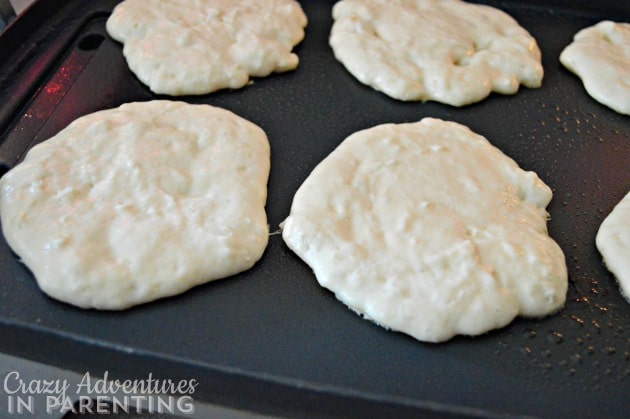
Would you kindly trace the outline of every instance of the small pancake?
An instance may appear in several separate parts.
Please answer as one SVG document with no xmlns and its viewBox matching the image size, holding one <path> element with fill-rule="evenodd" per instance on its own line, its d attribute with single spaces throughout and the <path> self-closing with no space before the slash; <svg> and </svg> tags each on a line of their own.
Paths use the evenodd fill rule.
<svg viewBox="0 0 630 419">
<path fill-rule="evenodd" d="M 126 0 L 116 6 L 106 25 L 107 30 L 111 37 L 124 44 L 123 53 L 132 72 L 155 93 L 177 96 L 206 94 L 224 88 L 240 88 L 247 84 L 251 76 L 263 77 L 275 72 L 282 72 L 295 69 L 299 61 L 297 55 L 290 50 L 303 39 L 307 19 L 298 3 L 293 0 L 271 0 L 259 1 L 237 0 Z"/>
<path fill-rule="evenodd" d="M 493 7 L 467 3 L 457 0 L 343 0 L 335 4 L 333 11 L 334 23 L 331 31 L 330 42 L 336 57 L 359 81 L 396 99 L 407 101 L 436 101 L 456 106 L 461 106 L 480 101 L 492 93 L 515 94 L 521 84 L 531 88 L 540 87 L 543 76 L 540 51 L 534 38 L 509 15 Z"/>
<path fill-rule="evenodd" d="M 602 223 L 596 236 L 596 245 L 604 260 L 606 266 L 616 277 L 621 289 L 623 295 L 630 303 L 630 191 L 625 196 L 615 207 Z"/>
<path fill-rule="evenodd" d="M 566 68 L 580 77 L 588 94 L 597 101 L 621 114 L 630 115 L 630 23 L 617 23 L 610 21 L 603 21 L 595 25 L 581 30 L 574 37 L 573 42 L 564 49 L 560 56 L 560 61 Z"/>
</svg>

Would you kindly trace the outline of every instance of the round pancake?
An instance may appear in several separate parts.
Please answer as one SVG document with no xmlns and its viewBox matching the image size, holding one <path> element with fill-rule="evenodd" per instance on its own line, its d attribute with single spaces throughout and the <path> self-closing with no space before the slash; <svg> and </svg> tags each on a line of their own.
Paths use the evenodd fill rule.
<svg viewBox="0 0 630 419">
<path fill-rule="evenodd" d="M 533 317 L 548 315 L 560 309 L 565 302 L 568 280 L 564 256 L 560 248 L 547 234 L 547 205 L 552 197 L 551 191 L 534 172 L 525 171 L 482 137 L 456 123 L 426 118 L 417 123 L 380 125 L 351 135 L 314 169 L 295 194 L 290 213 L 282 226 L 285 243 L 312 268 L 320 285 L 330 290 L 352 310 L 384 327 L 406 333 L 421 341 L 440 342 L 459 334 L 476 335 L 507 325 L 518 315 Z"/>
<path fill-rule="evenodd" d="M 266 186 L 270 163 L 269 146 L 266 135 L 259 127 L 228 111 L 205 105 L 191 105 L 181 102 L 153 101 L 129 104 L 81 117 L 50 139 L 33 147 L 24 160 L 0 179 L 0 208 L 3 231 L 8 243 L 34 275 L 41 289 L 53 298 L 81 307 L 116 310 L 180 293 L 194 286 L 249 269 L 262 255 L 269 238 L 265 212 Z"/>
<path fill-rule="evenodd" d="M 540 51 L 534 38 L 506 13 L 489 6 L 466 3 L 458 0 L 343 0 L 335 4 L 333 11 L 334 23 L 329 41 L 336 57 L 354 77 L 363 83 L 396 99 L 407 101 L 436 101 L 456 106 L 461 106 L 480 101 L 492 93 L 515 94 L 521 84 L 532 88 L 541 86 L 543 74 Z"/>
</svg>

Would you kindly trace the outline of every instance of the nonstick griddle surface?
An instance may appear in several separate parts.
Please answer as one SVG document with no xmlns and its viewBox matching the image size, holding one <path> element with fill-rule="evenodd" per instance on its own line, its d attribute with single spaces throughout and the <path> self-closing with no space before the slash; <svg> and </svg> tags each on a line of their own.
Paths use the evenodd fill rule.
<svg viewBox="0 0 630 419">
<path fill-rule="evenodd" d="M 543 319 L 519 319 L 503 329 L 474 338 L 458 337 L 444 344 L 422 344 L 402 334 L 387 331 L 361 319 L 336 300 L 333 294 L 319 287 L 310 269 L 285 246 L 280 235 L 272 235 L 266 253 L 252 270 L 227 279 L 201 286 L 182 295 L 120 312 L 85 311 L 50 299 L 40 292 L 33 277 L 2 240 L 0 246 L 0 350 L 75 370 L 145 377 L 148 372 L 167 378 L 196 378 L 200 383 L 196 398 L 265 412 L 303 416 L 425 413 L 433 417 L 519 415 L 554 417 L 623 417 L 629 410 L 630 370 L 630 305 L 622 298 L 613 276 L 606 270 L 593 242 L 599 224 L 630 188 L 630 119 L 595 102 L 586 94 L 579 79 L 561 67 L 557 57 L 578 30 L 606 18 L 630 22 L 630 11 L 624 2 L 489 2 L 513 15 L 539 41 L 545 73 L 542 89 L 523 89 L 515 96 L 493 95 L 483 102 L 459 109 L 435 103 L 401 103 L 356 82 L 334 58 L 327 41 L 331 23 L 331 1 L 303 1 L 309 21 L 305 40 L 295 49 L 301 59 L 298 70 L 257 80 L 244 89 L 176 99 L 224 107 L 258 124 L 267 132 L 273 152 L 266 213 L 273 232 L 288 214 L 293 195 L 310 171 L 350 133 L 385 122 L 411 122 L 428 116 L 461 122 L 482 135 L 528 170 L 534 170 L 554 191 L 548 231 L 564 250 L 571 279 L 566 306 L 559 314 Z M 157 98 L 128 71 L 120 45 L 108 37 L 103 26 L 116 1 L 91 2 L 51 0 L 38 2 L 0 36 L 0 163 L 5 170 L 16 164 L 31 146 L 48 138 L 79 116 L 125 103 Z"/>
</svg>

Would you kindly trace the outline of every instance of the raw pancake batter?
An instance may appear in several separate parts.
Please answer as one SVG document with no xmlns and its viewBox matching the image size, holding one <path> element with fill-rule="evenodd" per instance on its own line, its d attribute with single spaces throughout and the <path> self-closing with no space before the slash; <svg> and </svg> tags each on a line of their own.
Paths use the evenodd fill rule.
<svg viewBox="0 0 630 419">
<path fill-rule="evenodd" d="M 588 94 L 599 102 L 622 114 L 630 115 L 630 23 L 617 23 L 610 21 L 602 21 L 596 25 L 579 31 L 575 36 L 573 42 L 564 49 L 560 56 L 561 63 L 568 69 L 580 77 Z"/>
<path fill-rule="evenodd" d="M 153 101 L 129 104 L 81 117 L 50 139 L 32 148 L 23 161 L 0 179 L 0 209 L 3 231 L 8 243 L 34 274 L 41 289 L 51 297 L 85 308 L 120 309 L 183 292 L 194 286 L 249 269 L 262 255 L 269 238 L 265 212 L 266 186 L 270 163 L 269 146 L 266 135 L 259 127 L 228 111 L 205 105 L 191 105 L 181 102 Z"/>
<path fill-rule="evenodd" d="M 630 303 L 630 192 L 628 192 L 624 198 L 620 201 L 602 223 L 598 231 L 596 238 L 596 245 L 601 254 L 608 269 L 614 274 L 618 281 L 623 295 Z"/>
<path fill-rule="evenodd" d="M 432 100 L 456 106 L 462 106 L 482 100 L 492 92 L 507 94 L 516 94 L 520 84 L 533 88 L 541 86 L 543 75 L 540 51 L 534 38 L 507 14 L 490 6 L 471 4 L 456 0 L 344 0 L 335 4 L 333 11 L 334 23 L 329 41 L 336 57 L 359 81 L 394 98 L 406 101 L 425 101 Z"/>
<path fill-rule="evenodd" d="M 290 50 L 303 39 L 307 19 L 298 3 L 293 0 L 270 0 L 260 1 L 238 0 L 126 0 L 116 6 L 106 25 L 108 33 L 116 40 L 124 44 L 123 53 L 132 72 L 155 93 L 173 95 L 201 95 L 225 88 L 239 88 L 247 84 L 250 77 L 264 77 L 273 72 L 282 72 L 294 69 L 298 66 L 298 56 Z"/>
<path fill-rule="evenodd" d="M 533 172 L 525 171 L 482 137 L 458 123 L 426 118 L 417 123 L 380 125 L 351 135 L 315 168 L 296 193 L 289 216 L 283 224 L 283 237 L 288 246 L 313 269 L 318 282 L 357 313 L 387 328 L 406 333 L 421 341 L 440 342 L 459 334 L 476 335 L 507 325 L 518 315 L 533 317 L 545 316 L 560 309 L 565 302 L 568 280 L 564 256 L 560 248 L 547 234 L 545 209 L 552 197 L 551 189 Z"/>
</svg>

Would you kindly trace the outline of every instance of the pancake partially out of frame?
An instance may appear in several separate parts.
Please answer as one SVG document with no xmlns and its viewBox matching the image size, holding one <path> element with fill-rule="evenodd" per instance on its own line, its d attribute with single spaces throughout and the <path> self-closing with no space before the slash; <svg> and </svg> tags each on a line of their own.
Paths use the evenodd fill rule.
<svg viewBox="0 0 630 419">
<path fill-rule="evenodd" d="M 106 25 L 108 33 L 116 40 L 124 44 L 123 53 L 132 72 L 155 93 L 177 96 L 206 94 L 224 88 L 239 88 L 245 86 L 252 77 L 263 77 L 275 72 L 281 72 L 296 69 L 299 59 L 291 50 L 303 39 L 307 19 L 298 3 L 293 0 L 267 0 L 261 1 L 239 0 L 126 0 L 116 6 Z"/>
<path fill-rule="evenodd" d="M 603 21 L 595 25 L 581 30 L 574 37 L 573 42 L 562 51 L 560 58 L 562 64 L 581 79 L 586 90 L 591 97 L 619 113 L 630 115 L 630 23 L 618 23 L 610 21 Z"/>
<path fill-rule="evenodd" d="M 24 160 L 0 179 L 0 209 L 3 232 L 8 243 L 34 275 L 41 289 L 52 297 L 80 307 L 117 310 L 183 292 L 194 286 L 249 269 L 262 255 L 268 241 L 268 229 L 265 212 L 266 186 L 270 164 L 269 145 L 265 133 L 254 124 L 226 110 L 205 105 L 191 105 L 181 102 L 154 101 L 126 104 L 118 108 L 98 112 L 79 118 L 52 138 L 32 148 Z"/>
<path fill-rule="evenodd" d="M 628 192 L 624 198 L 620 201 L 602 223 L 596 236 L 596 245 L 607 267 L 615 276 L 620 286 L 621 291 L 624 297 L 630 302 L 630 192 Z"/>
</svg>

